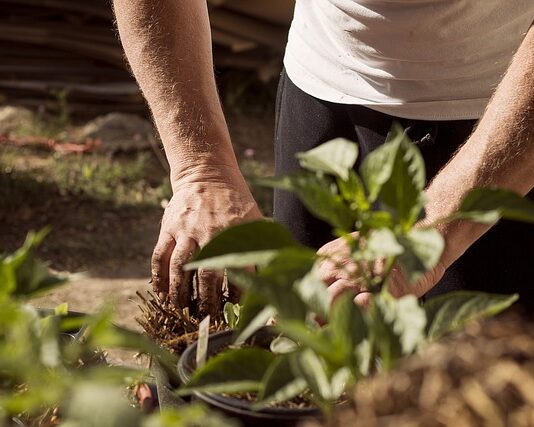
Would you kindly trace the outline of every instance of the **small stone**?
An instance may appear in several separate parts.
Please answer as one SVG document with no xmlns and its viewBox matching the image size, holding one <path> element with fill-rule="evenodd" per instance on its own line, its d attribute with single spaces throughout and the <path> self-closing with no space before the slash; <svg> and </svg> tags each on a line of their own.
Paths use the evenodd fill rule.
<svg viewBox="0 0 534 427">
<path fill-rule="evenodd" d="M 33 127 L 35 120 L 34 113 L 28 109 L 23 107 L 11 106 L 0 107 L 0 135 L 9 135 L 13 133 L 22 132 L 25 130 L 29 130 Z"/>
<path fill-rule="evenodd" d="M 154 128 L 149 121 L 137 115 L 122 113 L 111 113 L 106 115 L 98 117 L 86 124 L 81 130 L 78 138 L 82 140 L 89 139 L 97 139 L 101 141 L 100 150 L 107 152 L 126 152 L 142 150 L 149 148 L 156 142 L 156 133 Z"/>
</svg>

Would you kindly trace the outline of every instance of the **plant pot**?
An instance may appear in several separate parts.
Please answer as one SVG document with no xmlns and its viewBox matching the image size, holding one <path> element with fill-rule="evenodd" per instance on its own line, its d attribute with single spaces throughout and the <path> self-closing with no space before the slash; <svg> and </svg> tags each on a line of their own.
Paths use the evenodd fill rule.
<svg viewBox="0 0 534 427">
<path fill-rule="evenodd" d="M 251 409 L 252 404 L 247 401 L 206 392 L 195 392 L 193 397 L 230 417 L 238 418 L 245 427 L 251 426 L 258 427 L 286 427 L 295 426 L 306 419 L 320 419 L 321 413 L 318 408 L 293 408 L 273 407 L 255 411 Z M 185 350 L 178 363 L 178 373 L 182 382 L 187 383 L 196 367 L 196 357 L 197 343 L 194 343 Z M 232 342 L 233 330 L 220 332 L 210 335 L 208 342 L 208 358 L 222 350 Z M 267 348 L 274 337 L 272 331 L 268 328 L 263 328 L 250 339 L 251 344 Z"/>
</svg>

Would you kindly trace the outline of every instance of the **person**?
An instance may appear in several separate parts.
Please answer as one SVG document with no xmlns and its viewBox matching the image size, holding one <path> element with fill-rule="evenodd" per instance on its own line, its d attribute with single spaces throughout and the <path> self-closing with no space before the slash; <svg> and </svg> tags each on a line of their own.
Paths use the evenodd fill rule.
<svg viewBox="0 0 534 427">
<path fill-rule="evenodd" d="M 275 142 L 276 173 L 286 173 L 299 167 L 293 155 L 338 136 L 358 141 L 363 156 L 384 142 L 392 122 L 398 119 L 422 151 L 431 181 L 426 190 L 428 222 L 455 211 L 466 192 L 477 186 L 499 186 L 532 197 L 534 172 L 534 2 L 527 0 L 504 2 L 500 0 L 387 0 L 297 0 L 278 91 Z M 152 111 L 170 164 L 173 196 L 163 216 L 159 238 L 152 259 L 153 288 L 179 306 L 187 306 L 192 296 L 183 264 L 219 230 L 234 223 L 261 218 L 261 214 L 239 170 L 218 96 L 214 77 L 208 11 L 205 1 L 141 0 L 113 0 L 118 28 L 127 58 Z M 503 221 L 488 231 L 489 227 L 462 221 L 440 226 L 447 246 L 438 266 L 411 289 L 399 279 L 394 291 L 398 295 L 414 291 L 418 296 L 435 295 L 455 289 L 477 289 L 510 293 L 518 290 L 532 302 L 530 262 L 534 254 L 533 227 Z M 344 242 L 332 239 L 327 226 L 311 217 L 292 194 L 275 192 L 274 218 L 289 227 L 299 242 L 317 248 L 323 255 L 341 250 Z M 198 271 L 200 312 L 215 314 L 219 307 L 222 277 L 210 271 Z M 350 290 L 356 294 L 356 300 L 365 305 L 368 296 L 364 289 L 357 289 L 333 263 L 322 263 L 321 272 L 333 295 Z"/>
</svg>

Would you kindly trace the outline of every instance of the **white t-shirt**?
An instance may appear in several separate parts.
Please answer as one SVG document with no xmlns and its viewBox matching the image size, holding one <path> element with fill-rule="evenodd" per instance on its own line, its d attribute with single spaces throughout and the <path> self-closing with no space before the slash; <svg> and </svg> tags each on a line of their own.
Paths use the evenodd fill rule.
<svg viewBox="0 0 534 427">
<path fill-rule="evenodd" d="M 477 119 L 481 116 L 492 94 L 534 19 L 534 0 L 297 0 L 284 62 L 288 76 L 300 89 L 317 98 L 336 103 L 361 105 L 399 117 L 427 120 Z"/>
</svg>

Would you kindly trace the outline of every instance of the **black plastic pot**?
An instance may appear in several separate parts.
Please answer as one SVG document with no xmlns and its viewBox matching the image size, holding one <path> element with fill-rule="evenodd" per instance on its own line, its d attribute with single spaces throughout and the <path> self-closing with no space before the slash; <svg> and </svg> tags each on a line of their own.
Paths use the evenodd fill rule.
<svg viewBox="0 0 534 427">
<path fill-rule="evenodd" d="M 318 408 L 304 408 L 300 409 L 277 407 L 266 408 L 259 411 L 253 411 L 249 401 L 224 396 L 212 393 L 202 392 L 195 392 L 194 397 L 228 416 L 238 418 L 245 427 L 292 427 L 306 419 L 315 419 L 320 418 L 321 414 Z M 178 373 L 182 382 L 187 383 L 196 367 L 196 354 L 197 344 L 194 343 L 183 353 L 178 364 Z M 210 335 L 208 343 L 208 358 L 219 352 L 232 342 L 232 331 L 224 331 Z M 268 348 L 270 341 L 274 338 L 273 334 L 267 327 L 256 333 L 252 340 L 254 345 Z"/>
</svg>

